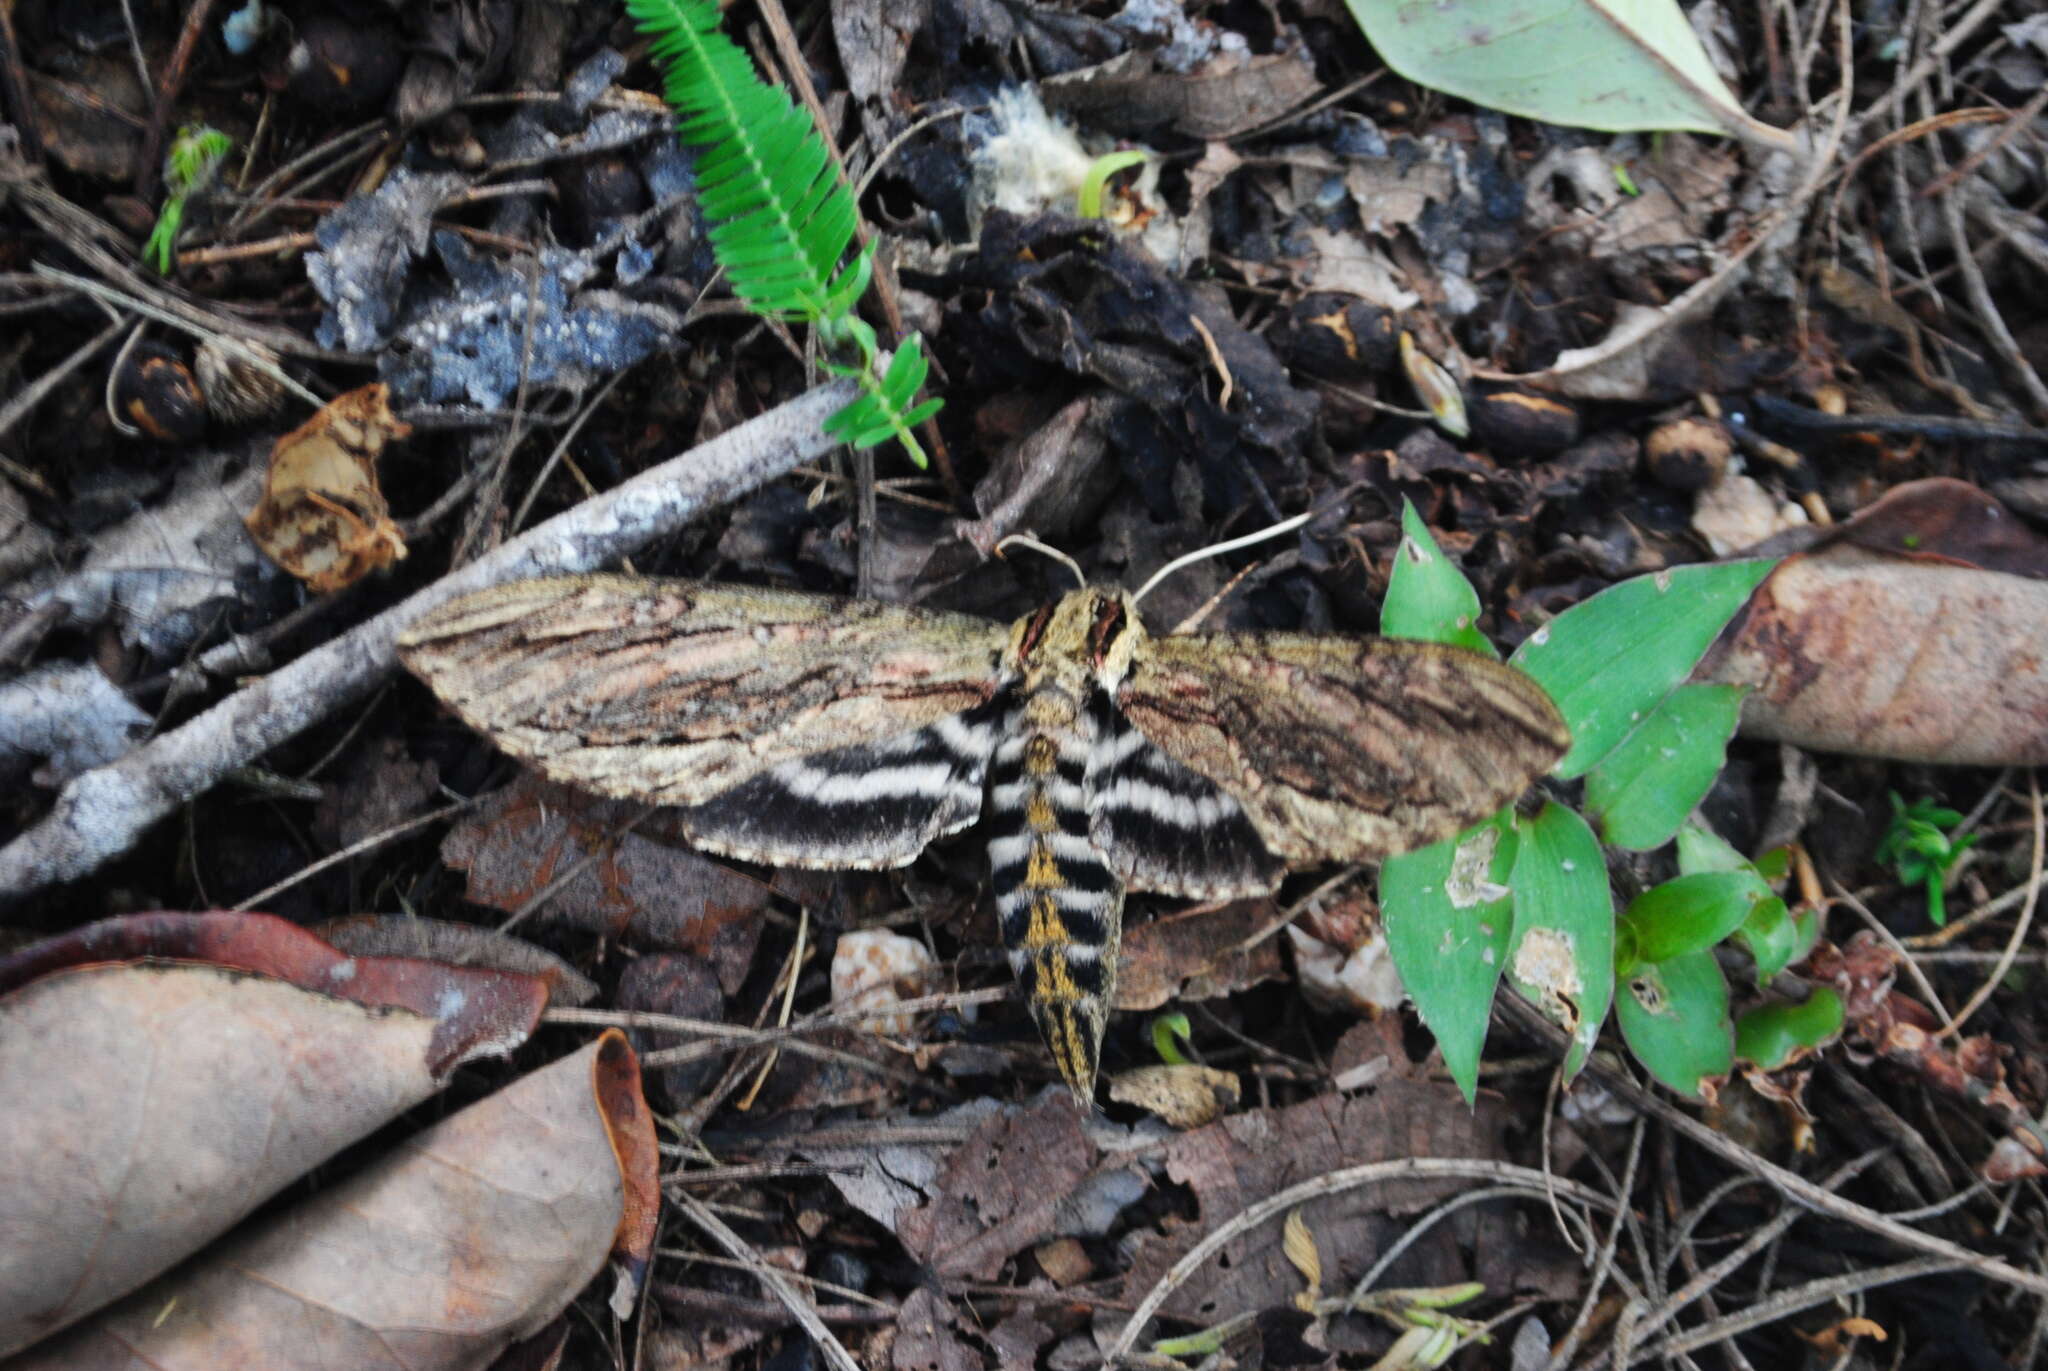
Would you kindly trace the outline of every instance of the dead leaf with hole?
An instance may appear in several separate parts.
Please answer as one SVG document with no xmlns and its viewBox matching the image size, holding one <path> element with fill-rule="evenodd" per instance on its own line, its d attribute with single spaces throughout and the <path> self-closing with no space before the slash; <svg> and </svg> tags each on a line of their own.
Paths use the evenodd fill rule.
<svg viewBox="0 0 2048 1371">
<path fill-rule="evenodd" d="M 338 396 L 297 429 L 279 439 L 273 448 L 262 500 L 244 520 L 250 534 L 266 556 L 320 595 L 339 590 L 406 555 L 406 546 L 378 486 L 375 463 L 388 443 L 409 436 L 411 428 L 391 414 L 388 387 L 377 383 Z"/>
<path fill-rule="evenodd" d="M 146 1365 L 164 1371 L 210 1371 L 222 1367 L 345 1367 L 357 1371 L 449 1371 L 486 1366 L 502 1350 L 544 1328 L 615 1256 L 629 1298 L 651 1254 L 658 1195 L 658 1158 L 651 1117 L 641 1099 L 637 1064 L 621 1033 L 611 1030 L 597 1041 L 429 1128 L 340 1184 L 236 1233 L 197 1260 L 8 1364 L 10 1371 L 90 1371 Z"/>
<path fill-rule="evenodd" d="M 1001 1114 L 987 1120 L 946 1160 L 932 1202 L 900 1215 L 896 1232 L 912 1256 L 941 1276 L 991 1281 L 1014 1254 L 1062 1233 L 1061 1214 L 1094 1165 L 1098 1150 L 1085 1134 L 1082 1118 L 1065 1095 L 1049 1093 L 1029 1109 Z"/>
<path fill-rule="evenodd" d="M 396 958 L 349 957 L 280 918 L 238 914 L 146 914 L 113 919 L 32 946 L 0 961 L 0 1100 L 0 1153 L 11 1165 L 0 1203 L 0 1356 L 45 1337 L 141 1284 L 234 1225 L 279 1189 L 438 1090 L 453 1067 L 480 1055 L 503 1054 L 525 1040 L 545 1003 L 545 988 L 533 977 Z"/>
<path fill-rule="evenodd" d="M 1864 527 L 1867 533 L 1896 551 L 1871 551 L 1847 527 L 1837 540 L 1784 562 L 1758 589 L 1736 627 L 1701 663 L 1696 679 L 1752 687 L 1743 709 L 1742 732 L 1820 750 L 1946 765 L 2012 766 L 2048 764 L 2048 581 L 1959 563 L 1934 533 L 1901 532 L 1894 508 Z"/>
</svg>

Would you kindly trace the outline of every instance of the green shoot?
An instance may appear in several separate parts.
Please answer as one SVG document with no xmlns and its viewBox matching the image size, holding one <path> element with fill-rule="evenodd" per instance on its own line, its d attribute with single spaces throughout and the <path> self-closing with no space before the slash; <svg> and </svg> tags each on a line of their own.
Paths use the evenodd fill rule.
<svg viewBox="0 0 2048 1371">
<path fill-rule="evenodd" d="M 1889 794 L 1894 815 L 1875 852 L 1877 862 L 1892 864 L 1903 884 L 1925 884 L 1929 921 L 1938 927 L 1946 924 L 1944 889 L 1948 873 L 1964 852 L 1976 844 L 1979 834 L 1954 839 L 1950 833 L 1964 818 L 1958 811 L 1938 806 L 1924 797 L 1907 805 L 1895 791 Z"/>
<path fill-rule="evenodd" d="M 175 261 L 174 251 L 189 198 L 208 187 L 233 143 L 228 135 L 210 127 L 188 125 L 180 129 L 167 154 L 164 175 L 166 197 L 158 219 L 143 247 L 143 257 L 163 275 L 170 275 Z"/>
</svg>

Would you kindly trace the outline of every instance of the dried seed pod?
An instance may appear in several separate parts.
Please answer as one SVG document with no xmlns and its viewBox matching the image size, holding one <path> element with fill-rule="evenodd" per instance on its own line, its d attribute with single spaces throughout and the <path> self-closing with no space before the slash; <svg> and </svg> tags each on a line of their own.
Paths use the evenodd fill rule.
<svg viewBox="0 0 2048 1371">
<path fill-rule="evenodd" d="M 1644 449 L 1650 475 L 1665 488 L 1678 491 L 1700 491 L 1716 485 L 1726 473 L 1734 449 L 1730 433 L 1719 421 L 1701 417 L 1691 417 L 1659 425 L 1649 436 Z"/>
<path fill-rule="evenodd" d="M 1516 389 L 1497 389 L 1478 396 L 1468 404 L 1474 439 L 1499 454 L 1510 457 L 1548 457 L 1564 450 L 1578 439 L 1582 425 L 1577 407 L 1565 398 Z"/>
<path fill-rule="evenodd" d="M 186 443 L 198 438 L 206 427 L 207 409 L 201 390 L 190 369 L 170 349 L 154 344 L 143 344 L 132 349 L 117 368 L 114 378 L 114 404 L 119 415 L 158 443 Z"/>
<path fill-rule="evenodd" d="M 1302 297 L 1268 336 L 1285 363 L 1306 373 L 1336 381 L 1356 381 L 1391 371 L 1398 361 L 1395 320 L 1387 310 L 1363 300 L 1332 292 L 1318 292 Z"/>
<path fill-rule="evenodd" d="M 275 374 L 256 365 L 246 354 L 253 351 L 275 366 L 276 355 L 261 345 L 242 343 L 234 351 L 209 338 L 197 351 L 195 362 L 198 383 L 207 408 L 224 424 L 244 424 L 276 413 L 282 400 L 285 388 Z"/>
</svg>

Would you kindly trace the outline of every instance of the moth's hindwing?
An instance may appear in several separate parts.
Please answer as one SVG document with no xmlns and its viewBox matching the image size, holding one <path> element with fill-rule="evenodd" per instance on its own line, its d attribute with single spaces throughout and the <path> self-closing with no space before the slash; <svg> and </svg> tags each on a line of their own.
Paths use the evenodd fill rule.
<svg viewBox="0 0 2048 1371">
<path fill-rule="evenodd" d="M 1273 891 L 1285 867 L 1268 849 L 1242 807 L 1216 783 L 1172 759 L 1137 729 L 1117 708 L 1107 692 L 1096 691 L 1092 702 L 1097 724 L 1086 777 L 1091 835 L 1119 877 L 1131 888 L 1187 899 L 1241 898 Z"/>
<path fill-rule="evenodd" d="M 1002 692 L 986 704 L 875 743 L 836 748 L 782 763 L 753 776 L 712 799 L 678 811 L 684 828 L 695 845 L 711 852 L 770 865 L 871 869 L 908 865 L 931 841 L 974 824 L 980 815 L 989 761 L 1009 698 Z"/>
<path fill-rule="evenodd" d="M 1447 838 L 1510 802 L 1565 752 L 1570 736 L 1552 701 L 1526 674 L 1473 652 L 1431 643 L 1384 639 L 1355 640 L 1277 634 L 1153 639 L 1143 646 L 1114 698 L 1126 718 L 1169 759 L 1210 781 L 1238 803 L 1268 850 L 1292 865 L 1375 859 Z"/>
<path fill-rule="evenodd" d="M 862 600 L 608 574 L 517 582 L 458 599 L 426 616 L 399 640 L 401 656 L 466 721 L 551 777 L 609 796 L 678 805 L 703 805 L 752 777 L 797 760 L 853 749 L 879 748 L 987 704 L 997 694 L 1006 627 L 989 621 Z M 960 784 L 938 785 L 915 831 L 958 825 Z M 854 865 L 850 845 L 838 844 L 836 864 Z M 819 785 L 813 794 L 837 798 L 841 788 Z M 911 773 L 897 766 L 890 783 L 907 782 Z M 770 860 L 800 860 L 780 847 Z M 941 743 L 972 749 L 958 734 Z"/>
</svg>

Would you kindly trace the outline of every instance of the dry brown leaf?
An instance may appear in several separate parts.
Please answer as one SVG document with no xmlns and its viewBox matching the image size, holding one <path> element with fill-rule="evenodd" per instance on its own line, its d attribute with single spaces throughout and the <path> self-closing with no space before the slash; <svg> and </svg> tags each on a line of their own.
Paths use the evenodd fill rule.
<svg viewBox="0 0 2048 1371">
<path fill-rule="evenodd" d="M 651 1246 L 656 1157 L 651 1117 L 639 1100 L 637 1062 L 615 1029 L 587 1047 L 447 1119 L 348 1180 L 229 1238 L 195 1265 L 148 1286 L 72 1331 L 10 1362 L 9 1371 L 89 1371 L 145 1365 L 161 1371 L 215 1371 L 223 1367 L 311 1367 L 372 1371 L 435 1371 L 486 1366 L 504 1348 L 543 1329 L 601 1270 L 618 1243 L 630 1268 L 642 1267 Z"/>
<path fill-rule="evenodd" d="M 1065 1096 L 1047 1096 L 1032 1108 L 987 1119 L 949 1158 L 934 1188 L 938 1197 L 931 1202 L 899 1217 L 898 1234 L 913 1257 L 928 1264 L 939 1276 L 992 1280 L 1012 1255 L 1054 1236 L 1060 1208 L 1091 1169 L 1098 1151 L 1083 1131 L 1081 1118 Z"/>
<path fill-rule="evenodd" d="M 391 414 L 388 387 L 378 382 L 338 396 L 297 429 L 279 439 L 273 448 L 262 501 L 244 520 L 251 536 L 267 556 L 319 595 L 341 589 L 407 553 L 378 485 L 374 463 L 390 441 L 407 437 L 412 429 Z"/>
<path fill-rule="evenodd" d="M 0 960 L 0 1099 L 36 1104 L 0 1111 L 0 1155 L 13 1159 L 0 1204 L 0 1355 L 44 1337 L 142 1283 L 232 1226 L 278 1189 L 435 1092 L 455 1063 L 523 1042 L 546 999 L 535 978 L 398 959 L 346 957 L 303 930 L 267 915 L 142 915 L 100 923 Z"/>
<path fill-rule="evenodd" d="M 1123 1010 L 1153 1010 L 1174 999 L 1211 999 L 1285 976 L 1277 938 L 1257 936 L 1269 932 L 1278 921 L 1277 905 L 1268 898 L 1168 911 L 1157 918 L 1126 928 L 1116 1007 Z"/>
<path fill-rule="evenodd" d="M 1735 632 L 1715 648 L 1696 674 L 1697 679 L 1753 687 L 1744 705 L 1742 732 L 1820 750 L 1949 765 L 2007 766 L 2048 764 L 2048 582 L 1997 572 L 1890 556 L 1842 543 L 1786 561 L 1758 589 Z"/>
<path fill-rule="evenodd" d="M 1141 1067 L 1118 1073 L 1109 1080 L 1110 1099 L 1149 1111 L 1174 1128 L 1185 1130 L 1209 1124 L 1239 1102 L 1241 1087 L 1236 1074 L 1190 1063 Z"/>
<path fill-rule="evenodd" d="M 442 861 L 468 875 L 465 899 L 514 912 L 590 858 L 582 871 L 550 895 L 537 917 L 613 937 L 630 936 L 644 944 L 697 954 L 715 967 L 726 994 L 737 993 L 750 968 L 766 908 L 774 901 L 772 887 L 675 844 L 654 840 L 663 830 L 664 816 L 641 804 L 601 799 L 524 774 L 457 823 L 442 846 Z"/>
</svg>

